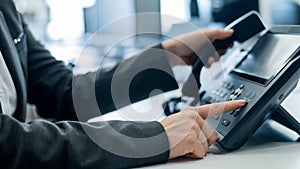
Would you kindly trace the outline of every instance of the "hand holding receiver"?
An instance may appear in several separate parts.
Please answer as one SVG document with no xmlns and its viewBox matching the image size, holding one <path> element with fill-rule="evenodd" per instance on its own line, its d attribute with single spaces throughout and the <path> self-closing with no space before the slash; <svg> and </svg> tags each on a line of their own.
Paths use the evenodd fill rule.
<svg viewBox="0 0 300 169">
<path fill-rule="evenodd" d="M 232 45 L 234 41 L 237 41 L 241 43 L 247 40 L 257 34 L 268 29 L 266 25 L 262 20 L 259 14 L 255 11 L 250 11 L 237 19 L 223 29 L 228 30 L 233 29 L 234 31 L 233 35 L 231 37 L 221 40 L 216 40 L 213 42 L 213 46 L 214 46 L 216 50 L 224 49 L 228 48 L 228 45 Z"/>
<path fill-rule="evenodd" d="M 163 48 L 168 52 L 173 53 L 167 57 L 169 62 L 171 66 L 182 65 L 186 64 L 187 65 L 191 65 L 195 64 L 196 61 L 200 59 L 204 62 L 205 62 L 206 58 L 198 58 L 201 56 L 206 52 L 207 54 L 207 51 L 212 42 L 217 39 L 224 39 L 228 38 L 233 35 L 233 30 L 216 29 L 214 30 L 207 29 L 203 29 L 201 30 L 197 30 L 190 33 L 185 34 L 173 39 L 167 41 L 163 43 L 162 44 Z M 209 53 L 216 52 L 214 51 L 209 51 Z M 225 52 L 222 52 L 218 54 L 220 55 Z"/>
<path fill-rule="evenodd" d="M 214 47 L 217 51 L 219 50 L 223 50 L 228 48 L 232 46 L 234 42 L 234 38 L 233 37 L 229 37 L 229 38 L 222 40 L 216 40 L 212 43 Z"/>
</svg>

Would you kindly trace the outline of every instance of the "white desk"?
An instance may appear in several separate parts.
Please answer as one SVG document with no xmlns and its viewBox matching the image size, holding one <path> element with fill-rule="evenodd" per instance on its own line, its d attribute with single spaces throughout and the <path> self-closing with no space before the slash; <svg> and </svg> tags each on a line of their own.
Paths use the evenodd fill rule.
<svg viewBox="0 0 300 169">
<path fill-rule="evenodd" d="M 208 169 L 299 169 L 300 165 L 300 158 L 299 156 L 300 148 L 299 144 L 283 143 L 268 143 L 270 144 L 255 147 L 245 150 L 241 150 L 234 152 L 226 154 L 220 155 L 208 154 L 205 158 L 201 160 L 197 160 L 179 159 L 171 161 L 166 164 L 152 166 L 144 168 L 150 168 L 161 169 L 165 168 L 180 169 L 184 168 L 191 169 L 189 168 Z"/>
<path fill-rule="evenodd" d="M 228 153 L 223 153 L 213 145 L 210 149 L 210 151 L 204 159 L 198 160 L 193 160 L 182 158 L 169 161 L 167 164 L 163 164 L 145 167 L 146 168 L 176 168 L 221 169 L 273 169 L 300 169 L 300 143 L 295 141 L 300 137 L 295 133 L 273 121 L 268 121 L 259 129 L 245 145 L 238 150 Z M 147 120 L 145 119 L 141 119 L 131 118 L 136 115 L 127 115 L 132 113 L 132 108 L 134 108 L 144 115 L 146 115 L 145 118 L 151 118 L 158 121 L 164 117 L 159 103 L 165 99 L 161 96 L 155 96 L 149 100 L 149 99 L 124 108 L 120 111 L 114 112 L 103 117 L 104 120 L 118 119 L 119 120 Z M 293 115 L 300 121 L 300 106 L 299 102 L 300 98 L 300 84 L 297 87 L 282 104 L 289 112 L 293 112 Z M 166 97 L 170 97 L 170 95 L 179 94 L 170 92 L 166 94 Z M 156 114 L 147 115 L 149 112 L 160 112 Z M 92 120 L 100 120 L 100 117 Z M 151 106 L 151 102 L 156 104 Z M 142 109 L 147 109 L 146 111 Z"/>
<path fill-rule="evenodd" d="M 211 147 L 210 151 L 204 159 L 198 160 L 194 160 L 183 158 L 172 160 L 165 164 L 150 166 L 144 168 L 149 168 L 162 169 L 167 168 L 178 169 L 184 168 L 191 169 L 189 168 L 206 169 L 300 169 L 300 143 L 292 142 L 295 138 L 295 134 L 291 133 L 291 137 L 287 137 L 287 135 L 281 133 L 277 133 L 272 127 L 280 126 L 275 122 L 269 122 L 264 124 L 260 130 L 242 147 L 238 150 L 228 153 L 220 153 L 216 147 Z"/>
</svg>

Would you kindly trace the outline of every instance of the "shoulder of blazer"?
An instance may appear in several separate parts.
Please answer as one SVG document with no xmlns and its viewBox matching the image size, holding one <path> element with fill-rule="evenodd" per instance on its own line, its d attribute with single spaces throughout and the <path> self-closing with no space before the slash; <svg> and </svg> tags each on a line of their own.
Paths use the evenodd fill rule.
<svg viewBox="0 0 300 169">
<path fill-rule="evenodd" d="M 17 10 L 12 0 L 0 0 L 0 10 L 2 13 L 5 19 L 6 23 L 9 28 L 10 33 L 13 38 L 14 39 L 18 39 L 23 32 L 23 27 L 22 18 L 20 14 Z"/>
<path fill-rule="evenodd" d="M 21 59 L 22 67 L 24 71 L 24 74 L 27 78 L 27 62 L 27 51 L 26 36 L 24 30 L 25 25 L 24 24 L 22 16 L 17 10 L 14 4 L 11 0 L 0 0 L 0 12 L 2 15 L 1 22 L 6 22 L 1 24 L 3 25 L 7 25 L 7 33 L 9 33 L 11 38 L 7 40 L 9 40 L 13 41 L 18 52 L 20 59 Z"/>
</svg>

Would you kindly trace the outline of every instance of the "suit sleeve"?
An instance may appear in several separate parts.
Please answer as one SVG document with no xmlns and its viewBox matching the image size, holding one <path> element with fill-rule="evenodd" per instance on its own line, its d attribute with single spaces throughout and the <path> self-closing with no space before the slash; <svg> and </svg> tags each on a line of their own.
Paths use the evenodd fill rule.
<svg viewBox="0 0 300 169">
<path fill-rule="evenodd" d="M 54 117 L 58 120 L 79 120 L 74 109 L 74 104 L 80 104 L 90 102 L 91 95 L 95 95 L 98 104 L 92 108 L 100 109 L 101 113 L 98 110 L 86 111 L 80 121 L 85 121 L 96 116 L 109 112 L 159 93 L 155 91 L 164 92 L 177 89 L 178 86 L 168 62 L 166 58 L 166 54 L 162 49 L 161 44 L 148 49 L 133 57 L 122 62 L 110 69 L 103 69 L 96 72 L 92 72 L 81 75 L 74 76 L 71 70 L 67 69 L 63 62 L 56 61 L 47 50 L 37 41 L 33 37 L 25 26 L 28 49 L 28 94 L 29 102 L 36 105 L 39 113 L 43 117 L 53 118 Z M 88 106 L 86 110 L 91 109 Z"/>
<path fill-rule="evenodd" d="M 72 81 L 73 75 L 71 70 L 67 68 L 63 62 L 57 61 L 43 45 L 33 37 L 32 33 L 27 28 L 26 24 L 24 24 L 24 30 L 27 42 L 28 70 L 28 81 L 27 85 L 28 95 L 28 102 L 32 104 L 36 105 L 37 109 L 39 115 L 45 118 L 52 118 L 58 120 L 78 120 L 74 111 L 72 99 Z"/>
<path fill-rule="evenodd" d="M 114 111 L 132 103 L 145 99 L 151 96 L 178 88 L 178 86 L 171 69 L 165 56 L 166 52 L 161 49 L 161 45 L 145 50 L 137 56 L 126 60 L 120 63 L 116 66 L 110 69 L 103 69 L 100 71 L 86 74 L 82 76 L 73 77 L 73 98 L 75 110 L 80 121 L 84 121 L 96 116 L 102 115 L 108 112 Z M 90 109 L 89 113 L 85 112 Z"/>
<path fill-rule="evenodd" d="M 61 169 L 74 168 L 78 169 L 83 168 L 126 168 L 166 162 L 169 156 L 167 135 L 165 135 L 163 127 L 157 122 L 147 122 L 143 123 L 118 121 L 102 122 L 91 124 L 75 122 L 65 122 L 52 123 L 47 121 L 39 120 L 33 121 L 28 124 L 20 122 L 6 115 L 0 114 L 0 160 L 2 168 L 7 168 L 16 169 L 20 168 L 25 169 L 54 169 L 52 168 Z M 147 138 L 157 136 L 152 143 L 145 145 L 141 142 L 132 142 L 128 140 L 119 140 L 117 135 L 107 131 L 111 131 L 112 129 L 120 134 L 139 139 Z M 157 150 L 158 154 L 146 154 L 147 152 Z M 85 133 L 95 133 L 94 137 Z"/>
</svg>

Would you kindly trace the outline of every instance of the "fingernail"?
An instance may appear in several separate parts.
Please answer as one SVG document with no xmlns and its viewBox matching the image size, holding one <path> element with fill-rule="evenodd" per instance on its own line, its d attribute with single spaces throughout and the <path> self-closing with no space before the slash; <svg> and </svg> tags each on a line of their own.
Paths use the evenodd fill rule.
<svg viewBox="0 0 300 169">
<path fill-rule="evenodd" d="M 225 30 L 225 33 L 233 33 L 234 30 L 233 29 L 232 29 Z"/>
<path fill-rule="evenodd" d="M 238 103 L 241 105 L 245 105 L 246 104 L 246 100 L 238 100 Z"/>
</svg>

